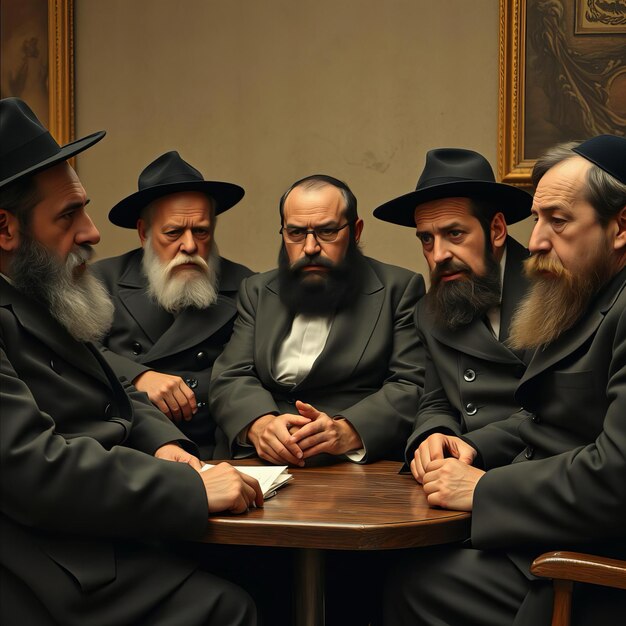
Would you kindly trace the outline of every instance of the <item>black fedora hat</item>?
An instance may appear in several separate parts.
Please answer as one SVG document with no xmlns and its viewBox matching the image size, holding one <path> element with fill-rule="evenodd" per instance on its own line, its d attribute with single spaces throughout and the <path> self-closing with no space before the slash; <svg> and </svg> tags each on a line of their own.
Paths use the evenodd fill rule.
<svg viewBox="0 0 626 626">
<path fill-rule="evenodd" d="M 215 203 L 215 215 L 219 214 L 227 210 L 239 202 L 244 195 L 244 189 L 237 185 L 231 183 L 211 181 L 206 181 L 198 170 L 182 159 L 177 151 L 170 151 L 160 156 L 152 162 L 140 173 L 138 181 L 138 191 L 125 198 L 113 207 L 109 213 L 109 219 L 112 223 L 125 228 L 135 228 L 142 210 L 150 203 L 163 196 L 184 191 L 195 191 L 203 193 L 212 198 Z"/>
<path fill-rule="evenodd" d="M 101 140 L 105 136 L 105 131 L 100 131 L 62 146 L 58 144 L 49 132 L 41 123 L 27 104 L 19 98 L 12 97 L 0 100 L 0 188 L 13 182 L 26 175 L 33 174 L 53 166 L 81 152 Z"/>
<path fill-rule="evenodd" d="M 583 142 L 572 150 L 593 163 L 611 175 L 623 184 L 626 184 L 626 138 L 606 134 L 594 137 Z"/>
<path fill-rule="evenodd" d="M 503 213 L 508 224 L 512 224 L 529 216 L 532 198 L 528 193 L 516 187 L 496 182 L 492 169 L 488 161 L 480 154 L 471 150 L 455 148 L 441 148 L 428 151 L 424 168 L 417 183 L 416 190 L 385 203 L 374 210 L 374 216 L 381 220 L 405 226 L 415 227 L 414 213 L 417 206 L 428 201 L 450 197 L 466 197 L 486 202 L 496 210 Z"/>
</svg>

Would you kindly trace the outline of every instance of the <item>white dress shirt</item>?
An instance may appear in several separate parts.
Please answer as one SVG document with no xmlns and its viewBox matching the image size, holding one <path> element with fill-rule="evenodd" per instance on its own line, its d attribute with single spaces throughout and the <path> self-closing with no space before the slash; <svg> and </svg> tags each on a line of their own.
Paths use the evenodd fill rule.
<svg viewBox="0 0 626 626">
<path fill-rule="evenodd" d="M 499 340 L 500 333 L 501 311 L 501 306 L 496 306 L 487 311 L 486 315 L 491 327 L 491 330 L 495 337 Z M 506 263 L 506 246 L 503 255 L 500 261 L 500 272 L 501 284 L 503 287 L 504 278 L 504 274 Z"/>
<path fill-rule="evenodd" d="M 295 386 L 303 380 L 310 371 L 315 361 L 324 349 L 334 319 L 330 317 L 299 314 L 294 318 L 290 332 L 283 342 L 274 365 L 274 376 L 277 382 L 287 385 Z"/>
</svg>

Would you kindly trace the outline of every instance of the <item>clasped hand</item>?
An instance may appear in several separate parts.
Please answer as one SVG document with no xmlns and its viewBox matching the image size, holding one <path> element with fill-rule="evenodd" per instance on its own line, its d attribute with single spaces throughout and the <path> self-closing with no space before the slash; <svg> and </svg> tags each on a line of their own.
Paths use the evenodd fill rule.
<svg viewBox="0 0 626 626">
<path fill-rule="evenodd" d="M 417 450 L 411 463 L 411 471 L 417 482 L 422 483 L 429 505 L 458 510 L 472 511 L 473 496 L 476 485 L 485 472 L 471 465 L 476 457 L 476 450 L 460 438 L 441 434 L 433 434 L 421 443 Z"/>
<path fill-rule="evenodd" d="M 287 463 L 304 467 L 305 459 L 322 453 L 337 455 L 362 447 L 362 442 L 357 432 L 346 419 L 334 419 L 307 403 L 296 401 L 296 407 L 299 414 L 264 415 L 256 420 L 251 426 L 248 432 L 248 438 L 255 447 L 259 457 L 277 464 Z"/>
<path fill-rule="evenodd" d="M 181 377 L 163 373 L 152 370 L 148 370 L 136 377 L 132 383 L 138 390 L 146 393 L 153 404 L 173 421 L 178 422 L 182 420 L 189 421 L 197 411 L 197 402 L 193 391 Z"/>
</svg>

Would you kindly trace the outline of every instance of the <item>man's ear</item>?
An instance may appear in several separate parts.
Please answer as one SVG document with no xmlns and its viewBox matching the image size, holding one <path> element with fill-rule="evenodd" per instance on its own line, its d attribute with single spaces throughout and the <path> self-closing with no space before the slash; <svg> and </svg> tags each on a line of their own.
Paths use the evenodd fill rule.
<svg viewBox="0 0 626 626">
<path fill-rule="evenodd" d="M 500 254 L 506 242 L 507 234 L 507 225 L 503 213 L 499 212 L 492 217 L 490 225 L 490 240 L 492 249 L 495 255 Z"/>
<path fill-rule="evenodd" d="M 140 217 L 137 222 L 137 229 L 138 233 L 141 243 L 142 247 L 145 247 L 145 242 L 147 238 L 147 230 L 145 221 Z"/>
<path fill-rule="evenodd" d="M 358 243 L 360 239 L 363 230 L 364 224 L 363 220 L 360 218 L 356 220 L 354 230 L 354 237 L 356 242 Z"/>
<path fill-rule="evenodd" d="M 4 209 L 0 208 L 0 251 L 12 253 L 20 246 L 20 232 L 18 219 L 13 213 Z"/>
<path fill-rule="evenodd" d="M 618 250 L 622 250 L 626 248 L 626 206 L 624 206 L 617 214 L 616 218 L 617 230 L 616 236 L 613 245 L 614 249 Z"/>
</svg>

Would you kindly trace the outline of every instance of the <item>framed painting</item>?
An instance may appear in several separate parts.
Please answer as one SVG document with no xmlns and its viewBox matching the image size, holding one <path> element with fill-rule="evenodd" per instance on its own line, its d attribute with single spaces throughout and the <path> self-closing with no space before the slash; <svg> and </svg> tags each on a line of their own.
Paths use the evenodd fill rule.
<svg viewBox="0 0 626 626">
<path fill-rule="evenodd" d="M 499 178 L 504 182 L 526 187 L 532 186 L 530 176 L 535 161 L 545 150 L 558 143 L 573 140 L 580 140 L 604 133 L 626 136 L 626 0 L 500 0 L 498 155 Z"/>
<path fill-rule="evenodd" d="M 74 117 L 73 0 L 3 0 L 0 4 L 0 42 L 2 62 L 0 66 L 0 97 L 16 96 L 25 100 L 43 123 L 47 126 L 59 144 L 64 144 L 72 140 L 74 135 Z"/>
</svg>

